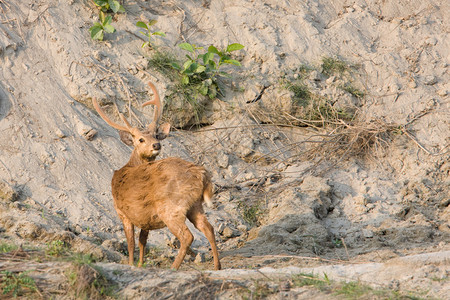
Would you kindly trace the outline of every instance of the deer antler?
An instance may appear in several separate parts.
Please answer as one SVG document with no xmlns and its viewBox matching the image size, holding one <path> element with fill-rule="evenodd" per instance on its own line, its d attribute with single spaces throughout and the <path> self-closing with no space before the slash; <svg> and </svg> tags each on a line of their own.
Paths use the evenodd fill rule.
<svg viewBox="0 0 450 300">
<path fill-rule="evenodd" d="M 160 97 L 158 92 L 155 86 L 152 82 L 148 82 L 148 84 L 152 90 L 155 98 L 142 104 L 142 108 L 148 105 L 155 105 L 154 116 L 152 122 L 148 125 L 149 131 L 155 133 L 157 129 L 158 125 L 162 112 Z"/>
<path fill-rule="evenodd" d="M 98 113 L 107 124 L 114 128 L 123 131 L 132 133 L 131 132 L 132 127 L 130 124 L 123 115 L 122 113 L 119 113 L 119 115 L 122 120 L 126 125 L 126 127 L 120 125 L 110 120 L 107 115 L 103 112 L 98 103 L 95 97 L 91 99 L 92 100 L 94 107 Z"/>
</svg>

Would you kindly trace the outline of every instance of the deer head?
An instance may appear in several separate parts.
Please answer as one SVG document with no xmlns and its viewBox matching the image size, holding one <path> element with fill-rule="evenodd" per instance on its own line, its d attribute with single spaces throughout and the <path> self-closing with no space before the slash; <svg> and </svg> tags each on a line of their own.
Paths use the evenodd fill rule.
<svg viewBox="0 0 450 300">
<path fill-rule="evenodd" d="M 160 98 L 157 90 L 153 83 L 148 83 L 154 94 L 154 99 L 142 104 L 143 107 L 149 105 L 155 105 L 154 116 L 152 121 L 148 126 L 146 130 L 142 131 L 135 127 L 133 127 L 121 113 L 119 115 L 125 126 L 120 125 L 110 120 L 106 114 L 102 110 L 94 97 L 92 100 L 94 107 L 98 113 L 107 124 L 114 128 L 119 130 L 119 134 L 122 141 L 127 145 L 134 147 L 130 160 L 128 165 L 138 165 L 146 162 L 155 160 L 156 156 L 160 153 L 161 147 L 160 141 L 164 139 L 168 136 L 170 129 L 170 124 L 165 123 L 160 126 L 158 126 L 162 111 Z"/>
</svg>

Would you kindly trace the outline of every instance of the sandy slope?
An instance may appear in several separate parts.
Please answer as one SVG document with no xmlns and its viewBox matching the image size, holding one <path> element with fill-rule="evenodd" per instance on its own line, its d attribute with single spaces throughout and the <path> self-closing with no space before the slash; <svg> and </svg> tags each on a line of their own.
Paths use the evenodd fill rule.
<svg viewBox="0 0 450 300">
<path fill-rule="evenodd" d="M 242 69 L 232 69 L 233 84 L 244 91 L 229 90 L 224 103 L 216 100 L 209 110 L 207 120 L 210 126 L 199 132 L 177 131 L 163 145 L 163 157 L 178 156 L 203 164 L 212 171 L 218 188 L 216 209 L 207 211 L 216 230 L 227 268 L 245 267 L 246 256 L 291 255 L 380 262 L 408 254 L 448 250 L 450 228 L 449 193 L 449 61 L 450 55 L 449 20 L 450 7 L 448 1 L 287 1 L 126 1 L 124 5 L 127 13 L 114 16 L 115 33 L 106 36 L 106 42 L 95 42 L 90 39 L 88 29 L 97 18 L 97 10 L 91 1 L 7 1 L 0 1 L 0 184 L 5 198 L 0 209 L 1 239 L 24 240 L 31 244 L 63 239 L 75 249 L 120 262 L 124 236 L 112 204 L 109 185 L 112 172 L 127 161 L 130 150 L 119 141 L 116 131 L 108 127 L 90 108 L 90 98 L 96 95 L 104 104 L 116 99 L 122 109 L 130 99 L 140 102 L 147 98 L 147 80 L 154 80 L 164 97 L 168 83 L 164 76 L 146 67 L 146 58 L 152 51 L 142 50 L 136 21 L 158 19 L 157 29 L 166 32 L 166 38 L 156 40 L 159 46 L 183 55 L 175 44 L 185 41 L 204 46 L 211 44 L 223 47 L 236 41 L 246 46 L 236 57 L 244 64 Z M 292 95 L 280 88 L 280 78 L 294 76 L 302 64 L 318 70 L 308 79 L 313 90 L 338 102 L 358 104 L 363 120 L 377 119 L 408 126 L 410 135 L 397 137 L 385 155 L 373 160 L 352 159 L 322 174 L 305 173 L 312 162 L 292 158 L 296 149 L 285 150 L 287 145 L 307 139 L 311 132 L 303 128 L 256 126 L 255 119 L 265 123 L 263 110 L 278 111 Z M 358 66 L 352 79 L 367 96 L 357 99 L 337 88 L 335 80 L 320 73 L 320 61 L 323 56 L 338 57 Z M 261 203 L 266 212 L 259 220 L 261 226 L 253 228 L 241 215 L 242 203 Z M 444 259 L 437 263 L 437 270 L 423 271 L 419 278 L 442 277 L 441 288 L 448 282 L 448 274 L 441 270 L 449 261 Z M 151 244 L 165 248 L 170 236 L 166 230 L 151 234 Z M 195 251 L 207 253 L 207 241 L 196 231 Z M 262 259 L 255 265 L 281 267 L 283 261 Z M 264 164 L 252 163 L 250 157 L 269 155 L 273 159 Z M 270 178 L 257 192 L 247 186 L 262 178 Z M 147 123 L 152 113 L 147 107 L 138 117 Z M 428 295 L 441 297 L 445 290 L 433 287 Z M 303 267 L 296 258 L 287 263 Z M 167 250 L 166 256 L 171 257 L 173 250 Z M 261 101 L 252 102 L 261 93 Z"/>
</svg>

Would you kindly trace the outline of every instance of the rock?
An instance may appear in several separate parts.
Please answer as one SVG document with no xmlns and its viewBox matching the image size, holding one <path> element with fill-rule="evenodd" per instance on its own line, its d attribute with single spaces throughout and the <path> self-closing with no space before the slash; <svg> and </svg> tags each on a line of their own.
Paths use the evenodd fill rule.
<svg viewBox="0 0 450 300">
<path fill-rule="evenodd" d="M 368 229 L 364 229 L 363 228 L 362 233 L 365 238 L 373 238 L 374 234 L 373 231 L 372 231 Z"/>
<path fill-rule="evenodd" d="M 217 156 L 217 163 L 220 168 L 226 169 L 229 165 L 229 155 L 223 152 L 219 152 Z"/>
<path fill-rule="evenodd" d="M 18 224 L 17 225 L 15 232 L 18 236 L 24 239 L 30 240 L 34 240 L 40 237 L 41 237 L 41 235 L 45 234 L 45 230 L 43 226 L 31 222 L 25 221 Z"/>
<path fill-rule="evenodd" d="M 425 85 L 433 85 L 437 83 L 438 81 L 437 82 L 437 77 L 433 75 L 427 75 L 429 76 L 425 76 L 424 81 L 423 81 Z"/>
<path fill-rule="evenodd" d="M 235 230 L 228 226 L 224 228 L 222 234 L 223 237 L 229 239 L 227 238 L 231 238 L 236 237 L 241 235 L 241 233 L 239 231 Z"/>
<path fill-rule="evenodd" d="M 64 138 L 68 136 L 59 128 L 58 127 L 55 131 L 55 135 L 59 138 Z"/>
<path fill-rule="evenodd" d="M 96 136 L 97 132 L 97 131 L 88 125 L 83 123 L 84 122 L 79 121 L 76 126 L 78 134 L 83 137 L 87 140 L 91 140 Z"/>
<path fill-rule="evenodd" d="M 194 261 L 196 264 L 205 263 L 206 261 L 205 254 L 200 252 L 198 253 L 197 254 L 194 260 Z"/>
<path fill-rule="evenodd" d="M 0 179 L 0 200 L 7 202 L 14 202 L 18 200 L 19 198 L 19 194 L 14 188 L 12 185 L 5 181 Z"/>
</svg>

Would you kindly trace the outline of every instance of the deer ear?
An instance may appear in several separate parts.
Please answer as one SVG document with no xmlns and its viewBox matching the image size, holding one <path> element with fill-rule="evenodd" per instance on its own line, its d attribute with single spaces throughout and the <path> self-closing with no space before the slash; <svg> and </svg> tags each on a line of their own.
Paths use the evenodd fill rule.
<svg viewBox="0 0 450 300">
<path fill-rule="evenodd" d="M 130 132 L 120 130 L 119 133 L 120 138 L 123 143 L 129 146 L 133 146 L 133 138 Z"/>
<path fill-rule="evenodd" d="M 171 125 L 169 123 L 165 123 L 160 126 L 159 127 L 157 137 L 158 140 L 162 140 L 166 138 L 169 134 Z"/>
</svg>

